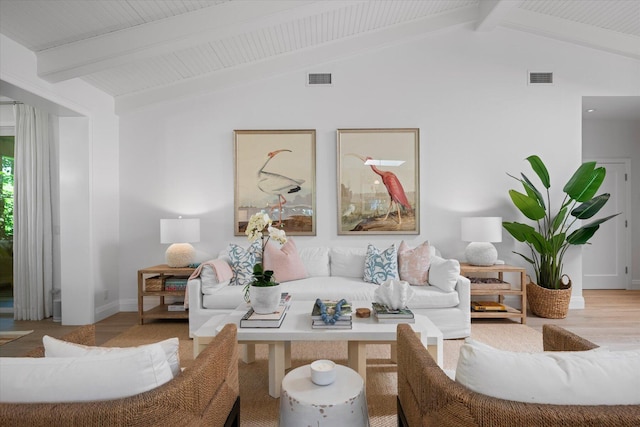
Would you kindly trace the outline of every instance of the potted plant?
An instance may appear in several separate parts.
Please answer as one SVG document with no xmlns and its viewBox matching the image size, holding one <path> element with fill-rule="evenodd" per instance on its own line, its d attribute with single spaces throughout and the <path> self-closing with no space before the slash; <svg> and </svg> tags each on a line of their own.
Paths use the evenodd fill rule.
<svg viewBox="0 0 640 427">
<path fill-rule="evenodd" d="M 253 268 L 253 280 L 246 285 L 244 289 L 245 295 L 245 300 L 250 302 L 255 313 L 262 314 L 274 313 L 279 303 L 281 294 L 279 284 L 275 279 L 273 270 L 264 270 L 262 263 L 256 263 Z M 283 245 L 286 241 L 286 236 L 285 231 L 272 226 L 272 221 L 268 214 L 260 212 L 253 215 L 250 219 L 245 232 L 251 242 L 259 238 L 261 239 L 261 259 L 264 263 L 264 250 L 270 238 L 273 238 Z"/>
<path fill-rule="evenodd" d="M 586 244 L 604 222 L 619 214 L 595 220 L 583 225 L 575 223 L 579 220 L 588 220 L 598 213 L 611 196 L 606 193 L 595 196 L 606 175 L 605 167 L 596 167 L 596 162 L 584 162 L 574 173 L 563 189 L 565 195 L 559 210 L 553 211 L 549 191 L 551 184 L 548 171 L 542 160 L 536 154 L 526 158 L 547 192 L 544 196 L 525 175 L 521 174 L 522 178 L 509 175 L 523 185 L 525 193 L 511 189 L 509 194 L 513 203 L 524 216 L 535 222 L 535 227 L 519 222 L 503 222 L 503 227 L 517 240 L 526 244 L 531 249 L 531 257 L 515 251 L 534 267 L 536 283 L 527 283 L 527 295 L 532 312 L 540 317 L 553 318 L 563 318 L 567 315 L 571 294 L 571 280 L 563 271 L 563 258 L 569 246 Z"/>
</svg>

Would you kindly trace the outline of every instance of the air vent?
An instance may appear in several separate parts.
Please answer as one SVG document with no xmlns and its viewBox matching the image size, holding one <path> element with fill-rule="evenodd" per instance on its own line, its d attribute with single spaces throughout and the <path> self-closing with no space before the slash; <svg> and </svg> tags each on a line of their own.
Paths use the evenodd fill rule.
<svg viewBox="0 0 640 427">
<path fill-rule="evenodd" d="M 529 79 L 528 83 L 531 85 L 538 84 L 544 84 L 546 85 L 553 84 L 553 72 L 529 72 Z"/>
<path fill-rule="evenodd" d="M 307 86 L 332 86 L 332 73 L 309 73 L 307 76 Z"/>
</svg>

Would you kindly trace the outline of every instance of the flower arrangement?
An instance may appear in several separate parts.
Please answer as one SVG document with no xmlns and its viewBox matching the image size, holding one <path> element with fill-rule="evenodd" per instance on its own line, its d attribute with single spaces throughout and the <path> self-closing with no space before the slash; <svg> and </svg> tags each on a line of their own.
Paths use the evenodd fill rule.
<svg viewBox="0 0 640 427">
<path fill-rule="evenodd" d="M 253 242 L 259 238 L 261 241 L 261 248 L 262 260 L 264 260 L 264 251 L 268 241 L 272 238 L 281 244 L 286 243 L 287 239 L 285 231 L 272 226 L 272 221 L 268 214 L 259 212 L 250 217 L 249 222 L 245 231 L 249 241 Z M 271 270 L 264 270 L 262 263 L 255 263 L 253 270 L 253 274 L 254 280 L 245 286 L 244 290 L 246 299 L 248 302 L 250 286 L 265 287 L 278 285 L 273 275 L 275 273 Z"/>
</svg>

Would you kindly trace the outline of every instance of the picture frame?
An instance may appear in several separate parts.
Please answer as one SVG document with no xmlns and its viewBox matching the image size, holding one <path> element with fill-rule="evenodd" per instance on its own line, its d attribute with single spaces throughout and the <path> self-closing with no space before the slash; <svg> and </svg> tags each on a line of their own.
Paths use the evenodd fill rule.
<svg viewBox="0 0 640 427">
<path fill-rule="evenodd" d="M 419 128 L 391 128 L 387 129 L 337 129 L 337 155 L 338 235 L 369 234 L 420 234 L 420 227 Z"/>
<path fill-rule="evenodd" d="M 316 130 L 304 129 L 302 130 L 234 130 L 235 176 L 234 220 L 234 235 L 244 235 L 249 218 L 257 212 L 269 213 L 274 225 L 280 227 L 289 235 L 316 235 L 316 201 L 315 164 Z"/>
</svg>

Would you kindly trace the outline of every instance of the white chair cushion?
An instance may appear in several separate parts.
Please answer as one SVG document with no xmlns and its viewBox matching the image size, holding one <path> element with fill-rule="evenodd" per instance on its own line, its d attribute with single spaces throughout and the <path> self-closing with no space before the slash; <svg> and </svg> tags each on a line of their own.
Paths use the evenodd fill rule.
<svg viewBox="0 0 640 427">
<path fill-rule="evenodd" d="M 69 342 L 61 340 L 45 335 L 43 338 L 43 344 L 45 351 L 45 357 L 72 357 L 95 356 L 108 354 L 134 352 L 149 346 L 160 345 L 174 377 L 181 372 L 179 354 L 179 340 L 177 337 L 164 340 L 157 343 L 132 347 L 106 347 L 88 346 Z"/>
<path fill-rule="evenodd" d="M 460 271 L 459 261 L 452 259 L 445 259 L 438 256 L 431 257 L 429 272 L 428 276 L 429 284 L 437 287 L 446 292 L 451 292 L 455 289 Z"/>
<path fill-rule="evenodd" d="M 162 347 L 158 343 L 132 352 L 119 352 L 87 357 L 44 357 L 40 358 L 22 357 L 0 357 L 0 402 L 23 403 L 45 402 L 71 402 L 115 399 L 135 395 L 155 388 L 171 380 L 173 376 Z"/>
<path fill-rule="evenodd" d="M 611 351 L 600 348 L 588 351 L 526 353 L 499 350 L 473 340 L 468 339 L 461 348 L 456 373 L 456 381 L 475 392 L 502 399 L 532 403 L 566 405 L 640 405 L 640 350 L 632 351 Z"/>
</svg>

